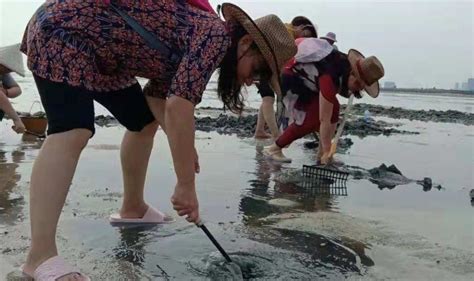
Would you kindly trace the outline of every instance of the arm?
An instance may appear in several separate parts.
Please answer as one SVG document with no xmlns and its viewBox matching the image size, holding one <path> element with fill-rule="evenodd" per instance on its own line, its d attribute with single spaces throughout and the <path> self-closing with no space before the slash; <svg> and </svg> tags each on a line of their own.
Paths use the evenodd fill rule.
<svg viewBox="0 0 474 281">
<path fill-rule="evenodd" d="M 13 121 L 14 123 L 13 129 L 18 133 L 22 133 L 26 130 L 25 129 L 24 125 L 17 113 L 14 109 L 7 97 L 7 92 L 4 88 L 0 87 L 0 109 L 4 111 Z"/>
<path fill-rule="evenodd" d="M 6 94 L 8 98 L 15 98 L 22 94 L 21 88 L 17 85 L 6 89 L 7 93 L 8 94 Z"/>
<path fill-rule="evenodd" d="M 194 140 L 195 135 L 194 112 L 194 105 L 189 101 L 180 97 L 172 96 L 166 101 L 165 118 L 165 126 L 167 130 L 167 136 L 173 159 L 175 171 L 177 178 L 177 182 L 174 193 L 171 199 L 175 209 L 180 216 L 187 215 L 187 220 L 191 222 L 197 222 L 199 218 L 198 202 L 195 189 Z"/>
<path fill-rule="evenodd" d="M 2 82 L 4 87 L 7 91 L 6 96 L 9 98 L 15 98 L 19 96 L 22 92 L 20 87 L 19 86 L 10 74 L 4 74 L 2 78 Z"/>
<path fill-rule="evenodd" d="M 146 96 L 147 102 L 155 118 L 158 122 L 165 134 L 167 134 L 165 118 L 166 104 L 167 103 L 166 99 L 160 98 L 153 98 L 155 97 Z M 200 170 L 199 157 L 196 149 L 194 147 L 194 156 L 195 154 L 194 167 L 195 173 L 200 173 Z"/>
<path fill-rule="evenodd" d="M 0 109 L 4 111 L 13 121 L 18 120 L 19 120 L 19 117 L 8 99 L 7 94 L 7 90 L 3 88 L 0 88 Z"/>
</svg>

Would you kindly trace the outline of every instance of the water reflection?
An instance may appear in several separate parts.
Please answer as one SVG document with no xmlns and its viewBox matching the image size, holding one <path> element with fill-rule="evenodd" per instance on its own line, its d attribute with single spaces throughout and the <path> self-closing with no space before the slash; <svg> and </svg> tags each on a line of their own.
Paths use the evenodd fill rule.
<svg viewBox="0 0 474 281">
<path fill-rule="evenodd" d="M 147 244 L 149 240 L 148 234 L 151 231 L 155 230 L 159 227 L 155 225 L 124 226 L 126 225 L 118 227 L 120 238 L 118 246 L 113 249 L 113 252 L 116 258 L 116 259 L 124 261 L 129 262 L 137 266 L 143 267 L 145 260 L 146 251 L 145 249 Z"/>
<path fill-rule="evenodd" d="M 244 214 L 243 223 L 249 227 L 251 239 L 293 252 L 298 257 L 299 267 L 320 271 L 325 268 L 331 272 L 326 275 L 318 277 L 328 277 L 336 273 L 341 273 L 345 275 L 361 274 L 361 266 L 374 266 L 373 260 L 365 254 L 370 245 L 345 237 L 331 238 L 321 235 L 297 230 L 268 228 L 278 220 L 272 219 L 263 219 L 275 214 L 296 213 L 303 211 L 315 212 L 322 211 L 336 211 L 339 196 L 347 196 L 347 187 L 345 183 L 323 180 L 309 180 L 303 177 L 301 170 L 285 168 L 281 165 L 265 159 L 257 148 L 254 178 L 249 181 L 249 186 L 240 202 L 240 211 Z M 297 203 L 294 205 L 282 206 L 271 204 L 276 199 L 281 199 Z M 308 255 L 300 255 L 295 253 L 304 253 Z"/>
<path fill-rule="evenodd" d="M 151 253 L 146 249 L 150 249 L 156 238 L 171 236 L 175 234 L 174 232 L 162 231 L 162 225 L 116 225 L 120 235 L 120 239 L 118 244 L 112 251 L 116 260 L 117 260 L 123 265 L 119 267 L 119 271 L 123 271 L 121 275 L 130 277 L 135 276 L 133 272 L 130 271 L 130 265 L 143 269 L 146 269 L 147 265 L 147 258 Z M 170 276 L 168 274 L 160 265 L 155 263 L 156 269 L 152 269 L 155 280 L 170 280 Z M 125 265 L 121 263 L 126 263 L 129 265 Z"/>
<path fill-rule="evenodd" d="M 22 141 L 21 145 L 20 143 L 20 148 L 23 149 L 40 149 L 45 139 L 44 138 L 40 138 L 34 135 L 29 134 L 25 133 L 26 134 L 23 134 L 21 139 Z"/>
<path fill-rule="evenodd" d="M 18 163 L 21 163 L 24 159 L 24 152 L 20 151 L 14 151 L 10 153 L 13 164 L 7 160 L 7 153 L 3 151 L 0 151 L 0 217 L 2 223 L 10 224 L 14 224 L 18 219 L 21 216 L 24 203 L 23 196 L 14 192 L 18 182 L 21 178 L 21 175 L 16 171 L 19 166 Z"/>
</svg>

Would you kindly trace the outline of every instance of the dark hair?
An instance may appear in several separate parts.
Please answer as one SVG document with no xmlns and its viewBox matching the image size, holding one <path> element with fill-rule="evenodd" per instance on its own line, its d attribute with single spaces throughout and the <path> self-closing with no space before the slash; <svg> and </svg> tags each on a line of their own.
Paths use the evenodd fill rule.
<svg viewBox="0 0 474 281">
<path fill-rule="evenodd" d="M 241 92 L 242 85 L 237 80 L 237 71 L 238 59 L 237 49 L 239 40 L 248 33 L 241 25 L 231 26 L 232 41 L 231 45 L 220 64 L 219 69 L 218 85 L 217 90 L 218 96 L 224 104 L 224 107 L 235 113 L 241 113 L 244 107 L 244 98 Z M 259 50 L 255 42 L 250 46 L 250 50 Z"/>
<path fill-rule="evenodd" d="M 340 89 L 339 94 L 344 97 L 349 98 L 350 96 L 348 85 L 349 77 L 351 73 L 352 68 L 347 55 L 337 50 L 333 50 L 329 55 L 319 62 L 315 63 L 320 75 L 328 74 L 332 79 L 335 86 Z M 361 95 L 358 91 L 353 93 L 356 98 L 361 98 Z"/>
<path fill-rule="evenodd" d="M 313 37 L 317 38 L 318 36 L 316 29 L 316 28 L 311 21 L 307 18 L 303 16 L 298 16 L 292 19 L 291 23 L 293 26 L 310 25 L 310 26 L 304 28 L 304 30 L 308 30 L 310 31 L 312 35 L 311 37 Z"/>
</svg>

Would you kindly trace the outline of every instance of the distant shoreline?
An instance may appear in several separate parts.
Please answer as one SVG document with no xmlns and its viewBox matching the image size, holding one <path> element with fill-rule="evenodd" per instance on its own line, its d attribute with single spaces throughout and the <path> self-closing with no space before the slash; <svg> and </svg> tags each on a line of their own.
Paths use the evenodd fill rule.
<svg viewBox="0 0 474 281">
<path fill-rule="evenodd" d="M 442 94 L 452 94 L 469 95 L 473 95 L 474 97 L 474 91 L 455 90 L 439 89 L 432 89 L 412 88 L 381 88 L 380 90 L 383 92 L 394 92 L 407 93 L 411 93 Z"/>
</svg>

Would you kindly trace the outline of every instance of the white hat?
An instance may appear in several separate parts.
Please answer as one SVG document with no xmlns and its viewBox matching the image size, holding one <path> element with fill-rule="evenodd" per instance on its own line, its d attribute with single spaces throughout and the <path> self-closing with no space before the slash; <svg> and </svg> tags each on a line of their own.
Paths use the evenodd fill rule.
<svg viewBox="0 0 474 281">
<path fill-rule="evenodd" d="M 319 38 L 323 39 L 327 39 L 332 41 L 337 42 L 336 38 L 336 34 L 332 32 L 328 32 L 325 36 Z"/>
<path fill-rule="evenodd" d="M 3 46 L 5 47 L 0 47 L 0 64 L 4 66 L 14 72 L 24 77 L 25 75 L 25 71 L 23 63 L 23 59 L 22 55 L 20 51 L 20 44 L 14 44 L 16 45 Z"/>
</svg>

